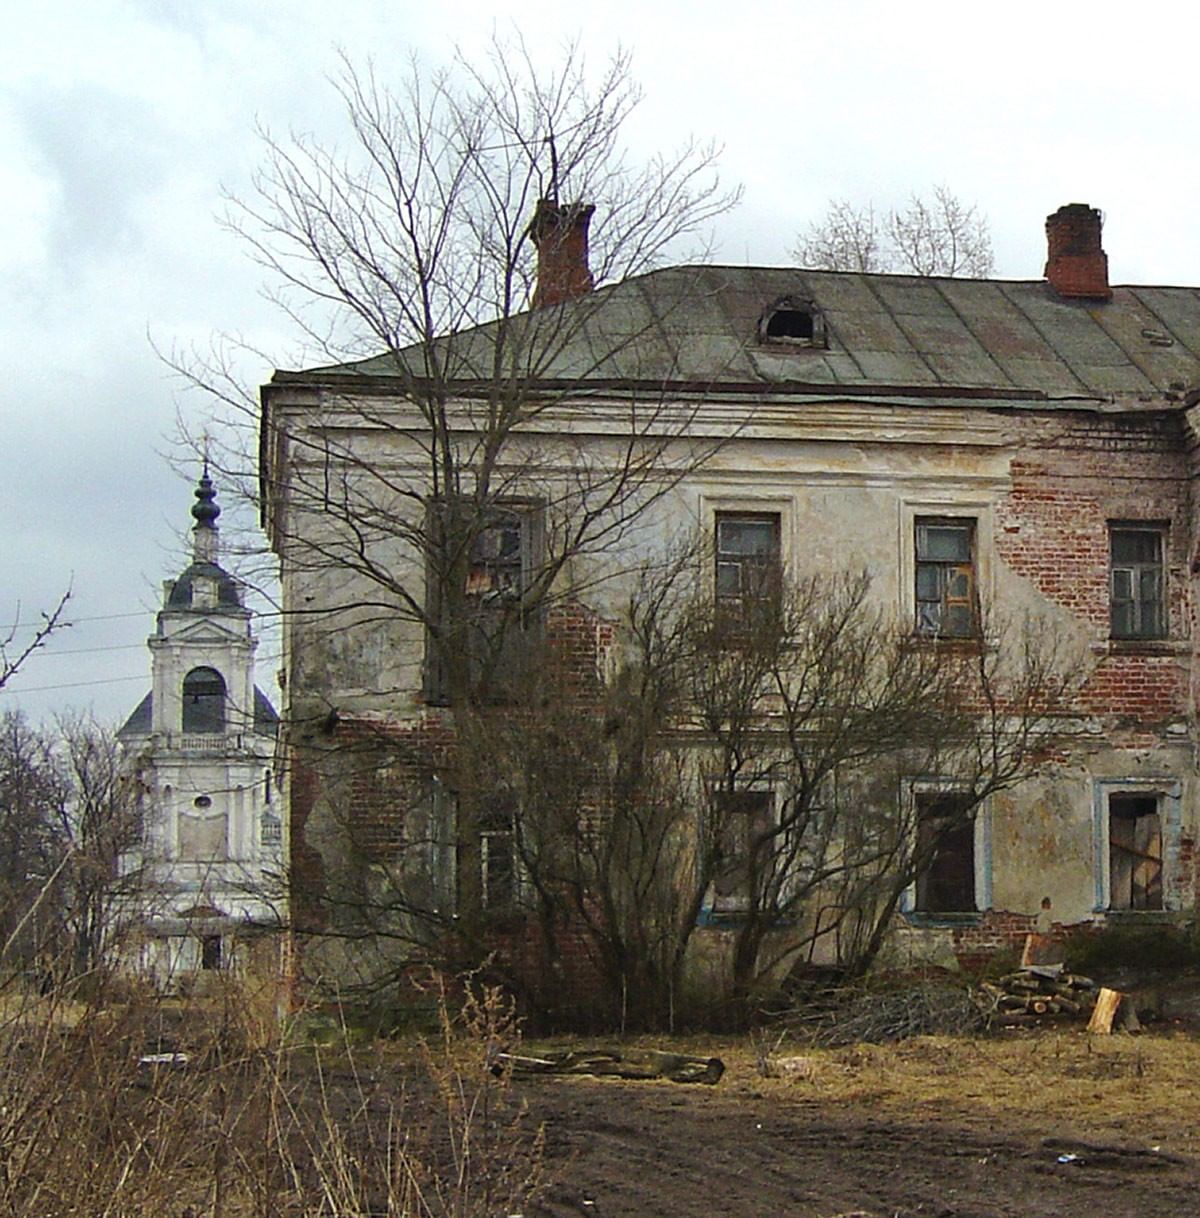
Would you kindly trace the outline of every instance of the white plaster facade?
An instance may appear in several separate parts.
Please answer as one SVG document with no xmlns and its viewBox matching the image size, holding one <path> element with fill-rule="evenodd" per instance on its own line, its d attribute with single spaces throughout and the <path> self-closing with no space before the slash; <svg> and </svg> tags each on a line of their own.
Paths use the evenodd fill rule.
<svg viewBox="0 0 1200 1218">
<path fill-rule="evenodd" d="M 1047 281 L 962 281 L 779 268 L 670 268 L 523 317 L 521 357 L 539 370 L 525 390 L 536 405 L 506 442 L 498 476 L 515 496 L 546 505 L 543 533 L 564 536 L 581 514 L 591 473 L 618 468 L 631 436 L 653 452 L 670 485 L 607 550 L 576 554 L 561 572 L 561 597 L 575 587 L 599 622 L 617 622 L 640 554 L 683 534 L 714 539 L 723 514 L 773 522 L 781 573 L 798 579 L 865 570 L 879 612 L 919 635 L 922 528 L 951 526 L 970 536 L 970 588 L 994 625 L 1035 620 L 1082 679 L 1072 714 L 1062 716 L 1062 751 L 978 809 L 969 843 L 970 889 L 960 905 L 922 909 L 914 885 L 896 917 L 896 953 L 952 961 L 1010 946 L 1045 920 L 1068 928 L 1111 920 L 1152 926 L 1195 913 L 1200 889 L 1196 703 L 1200 526 L 1194 491 L 1200 474 L 1200 288 L 1108 287 L 1106 273 L 1082 289 L 1047 272 Z M 433 484 L 428 472 L 422 350 L 305 372 L 279 372 L 263 392 L 264 522 L 281 562 L 292 757 L 312 769 L 307 786 L 292 785 L 289 821 L 298 900 L 337 909 L 340 885 L 356 899 L 359 825 L 379 813 L 336 768 L 334 733 L 408 731 L 419 741 L 444 729 L 445 714 L 428 692 L 429 642 L 420 621 L 428 557 L 413 540 Z M 447 338 L 438 356 L 462 378 L 444 385 L 448 439 L 468 472 L 496 355 L 510 331 L 486 326 Z M 1156 625 L 1138 632 L 1119 621 L 1120 545 L 1128 532 L 1153 539 Z M 1141 853 L 1154 878 L 1139 901 L 1114 893 L 1114 853 L 1122 827 L 1152 825 L 1154 842 Z M 1063 212 L 1095 222 L 1093 268 L 1103 266 L 1098 213 L 1072 204 L 1047 220 L 1048 234 Z M 771 335 L 777 313 L 801 314 L 809 336 Z M 907 777 L 914 799 L 946 786 L 937 773 Z M 397 824 L 406 816 L 402 783 L 388 787 Z M 394 842 L 372 822 L 371 849 Z"/>
<path fill-rule="evenodd" d="M 149 640 L 153 688 L 119 732 L 129 771 L 137 777 L 142 805 L 142 846 L 121 860 L 126 872 L 139 874 L 138 897 L 122 921 L 137 928 L 124 957 L 161 987 L 170 988 L 200 972 L 236 966 L 248 940 L 282 924 L 282 822 L 274 766 L 277 713 L 254 683 L 255 640 L 250 610 L 243 605 L 241 586 L 217 564 L 219 508 L 206 470 L 196 491 L 193 563 L 176 579 L 163 582 L 163 605 Z"/>
</svg>

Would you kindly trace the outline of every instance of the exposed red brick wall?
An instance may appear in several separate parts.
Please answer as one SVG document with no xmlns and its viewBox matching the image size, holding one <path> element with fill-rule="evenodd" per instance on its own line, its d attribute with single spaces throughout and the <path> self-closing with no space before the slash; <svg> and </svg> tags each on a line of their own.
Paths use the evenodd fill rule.
<svg viewBox="0 0 1200 1218">
<path fill-rule="evenodd" d="M 1069 419 L 1045 435 L 1037 455 L 1019 457 L 1011 463 L 1012 490 L 997 506 L 996 550 L 1001 561 L 1036 587 L 1040 594 L 1084 624 L 1093 643 L 1095 666 L 1079 696 L 1081 713 L 1118 716 L 1147 725 L 1188 713 L 1188 656 L 1174 655 L 1166 645 L 1110 639 L 1109 570 L 1109 523 L 1114 520 L 1162 522 L 1168 526 L 1167 589 L 1168 640 L 1189 637 L 1191 614 L 1189 584 L 1184 572 L 1190 537 L 1186 475 L 1175 424 L 1156 415 L 1143 418 Z"/>
<path fill-rule="evenodd" d="M 1186 674 L 1179 657 L 1141 654 L 1122 654 L 1102 657 L 1080 693 L 1081 708 L 1092 714 L 1110 714 L 1129 717 L 1144 721 L 1156 721 L 1186 715 Z"/>
<path fill-rule="evenodd" d="M 326 892 L 324 870 L 320 853 L 309 845 L 305 833 L 320 789 L 316 771 L 304 762 L 293 744 L 289 749 L 291 759 L 288 776 L 289 788 L 289 892 L 290 914 L 293 926 L 300 931 L 315 931 L 324 928 L 325 916 L 322 902 Z"/>
<path fill-rule="evenodd" d="M 458 740 L 452 711 L 430 705 L 408 720 L 346 715 L 331 718 L 311 738 L 303 760 L 294 766 L 292 826 L 293 871 L 303 895 L 306 929 L 325 929 L 329 918 L 320 907 L 326 888 L 320 853 L 307 842 L 310 819 L 319 814 L 326 834 L 337 834 L 346 861 L 356 868 L 400 858 L 406 847 L 407 810 L 427 792 L 430 775 L 454 778 Z M 554 924 L 552 936 L 533 914 L 500 920 L 486 930 L 482 949 L 493 953 L 492 973 L 509 981 L 533 1008 L 583 1027 L 595 1013 L 603 985 L 593 943 L 582 925 Z M 553 690 L 557 706 L 565 700 L 587 707 L 603 692 L 603 671 L 615 637 L 615 627 L 573 600 L 551 608 L 545 623 L 546 667 L 541 673 L 543 687 Z M 519 705 L 482 709 L 510 723 L 525 713 Z"/>
<path fill-rule="evenodd" d="M 1109 556 L 1107 518 L 1097 496 L 1063 485 L 1061 479 L 1041 465 L 1015 459 L 1011 465 L 1012 491 L 999 506 L 997 516 L 997 551 L 1008 567 L 1032 582 L 1045 597 L 1092 625 L 1098 634 L 1107 632 L 1109 611 L 1108 590 Z"/>
<path fill-rule="evenodd" d="M 1003 911 L 987 910 L 981 916 L 978 922 L 969 926 L 955 927 L 953 931 L 953 948 L 958 965 L 965 970 L 976 971 L 983 968 L 999 953 L 1023 947 L 1026 935 L 1034 931 L 1037 920 L 1035 915 Z"/>
<path fill-rule="evenodd" d="M 1200 908 L 1200 874 L 1196 841 L 1190 833 L 1185 832 L 1181 835 L 1176 869 L 1166 869 L 1165 876 L 1168 886 L 1168 895 L 1174 898 L 1172 903 L 1181 908 L 1188 909 Z"/>
</svg>

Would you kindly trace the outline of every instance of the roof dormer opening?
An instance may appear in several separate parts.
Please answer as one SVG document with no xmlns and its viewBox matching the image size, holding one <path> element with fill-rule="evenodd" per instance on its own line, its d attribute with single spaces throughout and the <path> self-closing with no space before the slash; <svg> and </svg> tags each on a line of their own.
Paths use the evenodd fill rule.
<svg viewBox="0 0 1200 1218">
<path fill-rule="evenodd" d="M 786 296 L 766 310 L 759 322 L 759 340 L 764 343 L 809 348 L 827 348 L 827 337 L 823 316 L 813 302 Z"/>
</svg>

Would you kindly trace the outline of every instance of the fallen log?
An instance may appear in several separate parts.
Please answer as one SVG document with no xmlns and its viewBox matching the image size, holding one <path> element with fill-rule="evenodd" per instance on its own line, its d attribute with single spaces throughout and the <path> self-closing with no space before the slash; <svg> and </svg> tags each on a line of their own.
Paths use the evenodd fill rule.
<svg viewBox="0 0 1200 1218">
<path fill-rule="evenodd" d="M 723 1075 L 725 1067 L 721 1059 L 713 1057 L 706 1058 L 653 1050 L 631 1050 L 586 1049 L 564 1051 L 535 1055 L 495 1054 L 493 1069 L 508 1067 L 516 1074 L 546 1074 L 612 1076 L 628 1079 L 648 1079 L 663 1078 L 676 1082 L 715 1085 Z"/>
</svg>

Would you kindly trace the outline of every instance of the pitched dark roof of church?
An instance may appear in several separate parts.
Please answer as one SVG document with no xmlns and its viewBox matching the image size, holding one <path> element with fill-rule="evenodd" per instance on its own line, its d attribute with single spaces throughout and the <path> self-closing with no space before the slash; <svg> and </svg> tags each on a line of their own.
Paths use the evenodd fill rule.
<svg viewBox="0 0 1200 1218">
<path fill-rule="evenodd" d="M 240 591 L 236 580 L 217 564 L 205 561 L 195 561 L 175 580 L 167 599 L 166 607 L 170 609 L 190 608 L 192 604 L 194 582 L 197 577 L 206 576 L 218 580 L 218 608 L 242 608 Z"/>
<path fill-rule="evenodd" d="M 120 738 L 148 735 L 151 730 L 153 710 L 153 691 L 146 694 L 116 734 Z M 256 686 L 254 693 L 254 730 L 257 734 L 272 736 L 278 732 L 279 716 L 266 694 Z"/>
</svg>

